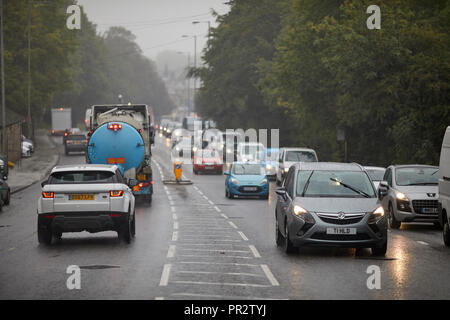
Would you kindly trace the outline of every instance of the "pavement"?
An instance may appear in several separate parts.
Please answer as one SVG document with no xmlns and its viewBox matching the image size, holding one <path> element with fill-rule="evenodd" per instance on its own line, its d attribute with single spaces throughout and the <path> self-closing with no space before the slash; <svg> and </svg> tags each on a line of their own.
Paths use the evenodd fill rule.
<svg viewBox="0 0 450 320">
<path fill-rule="evenodd" d="M 35 151 L 30 158 L 23 158 L 16 162 L 14 168 L 10 168 L 7 182 L 10 188 L 12 194 L 16 193 L 24 189 L 37 182 L 44 180 L 48 175 L 51 170 L 59 161 L 59 155 L 56 144 L 48 135 L 45 130 L 39 129 L 36 133 Z"/>
</svg>

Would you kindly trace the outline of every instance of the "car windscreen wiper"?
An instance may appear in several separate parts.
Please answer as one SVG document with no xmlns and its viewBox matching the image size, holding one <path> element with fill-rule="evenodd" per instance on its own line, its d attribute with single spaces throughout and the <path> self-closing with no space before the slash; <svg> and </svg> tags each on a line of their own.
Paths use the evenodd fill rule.
<svg viewBox="0 0 450 320">
<path fill-rule="evenodd" d="M 343 186 L 344 187 L 349 189 L 361 195 L 362 195 L 367 198 L 371 198 L 371 196 L 363 191 L 360 190 L 344 183 L 335 178 L 330 178 L 330 180 L 331 180 L 338 183 L 338 184 Z"/>
</svg>

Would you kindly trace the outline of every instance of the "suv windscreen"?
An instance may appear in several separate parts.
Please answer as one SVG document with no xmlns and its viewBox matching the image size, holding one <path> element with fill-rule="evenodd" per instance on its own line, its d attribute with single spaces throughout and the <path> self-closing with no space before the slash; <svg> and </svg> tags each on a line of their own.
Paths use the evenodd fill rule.
<svg viewBox="0 0 450 320">
<path fill-rule="evenodd" d="M 314 171 L 310 176 L 308 182 L 298 181 L 301 179 L 305 179 L 306 173 L 303 176 L 299 174 L 297 184 L 297 195 L 301 196 L 302 194 L 306 197 L 364 197 L 364 194 L 370 197 L 376 197 L 376 195 L 369 178 L 365 172 L 359 171 Z M 304 184 L 304 188 L 300 188 Z"/>
<path fill-rule="evenodd" d="M 285 161 L 292 162 L 315 162 L 317 161 L 316 157 L 313 152 L 303 151 L 286 151 L 285 160 Z"/>
<path fill-rule="evenodd" d="M 56 172 L 51 175 L 49 180 L 49 184 L 81 184 L 104 183 L 115 183 L 114 173 L 109 171 L 68 171 L 64 172 Z"/>
<path fill-rule="evenodd" d="M 423 185 L 438 185 L 438 167 L 425 167 L 427 168 L 419 167 L 407 167 L 405 168 L 400 168 L 396 169 L 396 184 L 400 186 Z"/>
</svg>

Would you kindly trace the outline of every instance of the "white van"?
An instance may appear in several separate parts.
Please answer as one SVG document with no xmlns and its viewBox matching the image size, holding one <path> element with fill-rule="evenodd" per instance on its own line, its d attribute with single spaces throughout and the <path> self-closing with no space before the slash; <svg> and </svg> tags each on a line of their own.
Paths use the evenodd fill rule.
<svg viewBox="0 0 450 320">
<path fill-rule="evenodd" d="M 439 204 L 442 209 L 440 210 L 443 227 L 443 234 L 444 242 L 446 246 L 450 246 L 450 232 L 449 228 L 450 222 L 450 125 L 446 130 L 443 141 L 441 151 L 440 157 L 439 180 Z"/>
</svg>

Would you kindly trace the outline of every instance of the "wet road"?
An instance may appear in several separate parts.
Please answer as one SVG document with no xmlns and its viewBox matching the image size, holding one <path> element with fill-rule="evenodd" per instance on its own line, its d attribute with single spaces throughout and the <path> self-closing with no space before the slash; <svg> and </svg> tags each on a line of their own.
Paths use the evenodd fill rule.
<svg viewBox="0 0 450 320">
<path fill-rule="evenodd" d="M 271 184 L 270 200 L 242 199 L 226 199 L 224 193 L 224 177 L 216 175 L 193 175 L 190 166 L 185 166 L 184 175 L 195 182 L 189 186 L 162 185 L 162 178 L 170 175 L 171 164 L 165 139 L 159 138 L 153 155 L 155 190 L 152 206 L 142 204 L 136 209 L 137 219 L 136 239 L 129 245 L 119 241 L 115 232 L 64 234 L 62 240 L 49 247 L 38 245 L 36 231 L 36 207 L 41 185 L 36 184 L 12 196 L 11 205 L 0 212 L 0 299 L 400 299 L 450 299 L 450 250 L 443 245 L 441 232 L 430 225 L 410 224 L 389 232 L 389 248 L 385 258 L 372 258 L 369 249 L 362 250 L 326 248 L 303 248 L 299 254 L 288 256 L 275 246 L 274 218 L 275 184 Z M 81 290 L 68 290 L 66 286 L 67 275 L 66 270 L 69 265 L 78 265 L 81 269 Z M 367 289 L 367 267 L 377 265 L 381 272 L 381 289 Z M 62 146 L 60 164 L 84 163 L 84 155 L 64 156 Z"/>
</svg>

